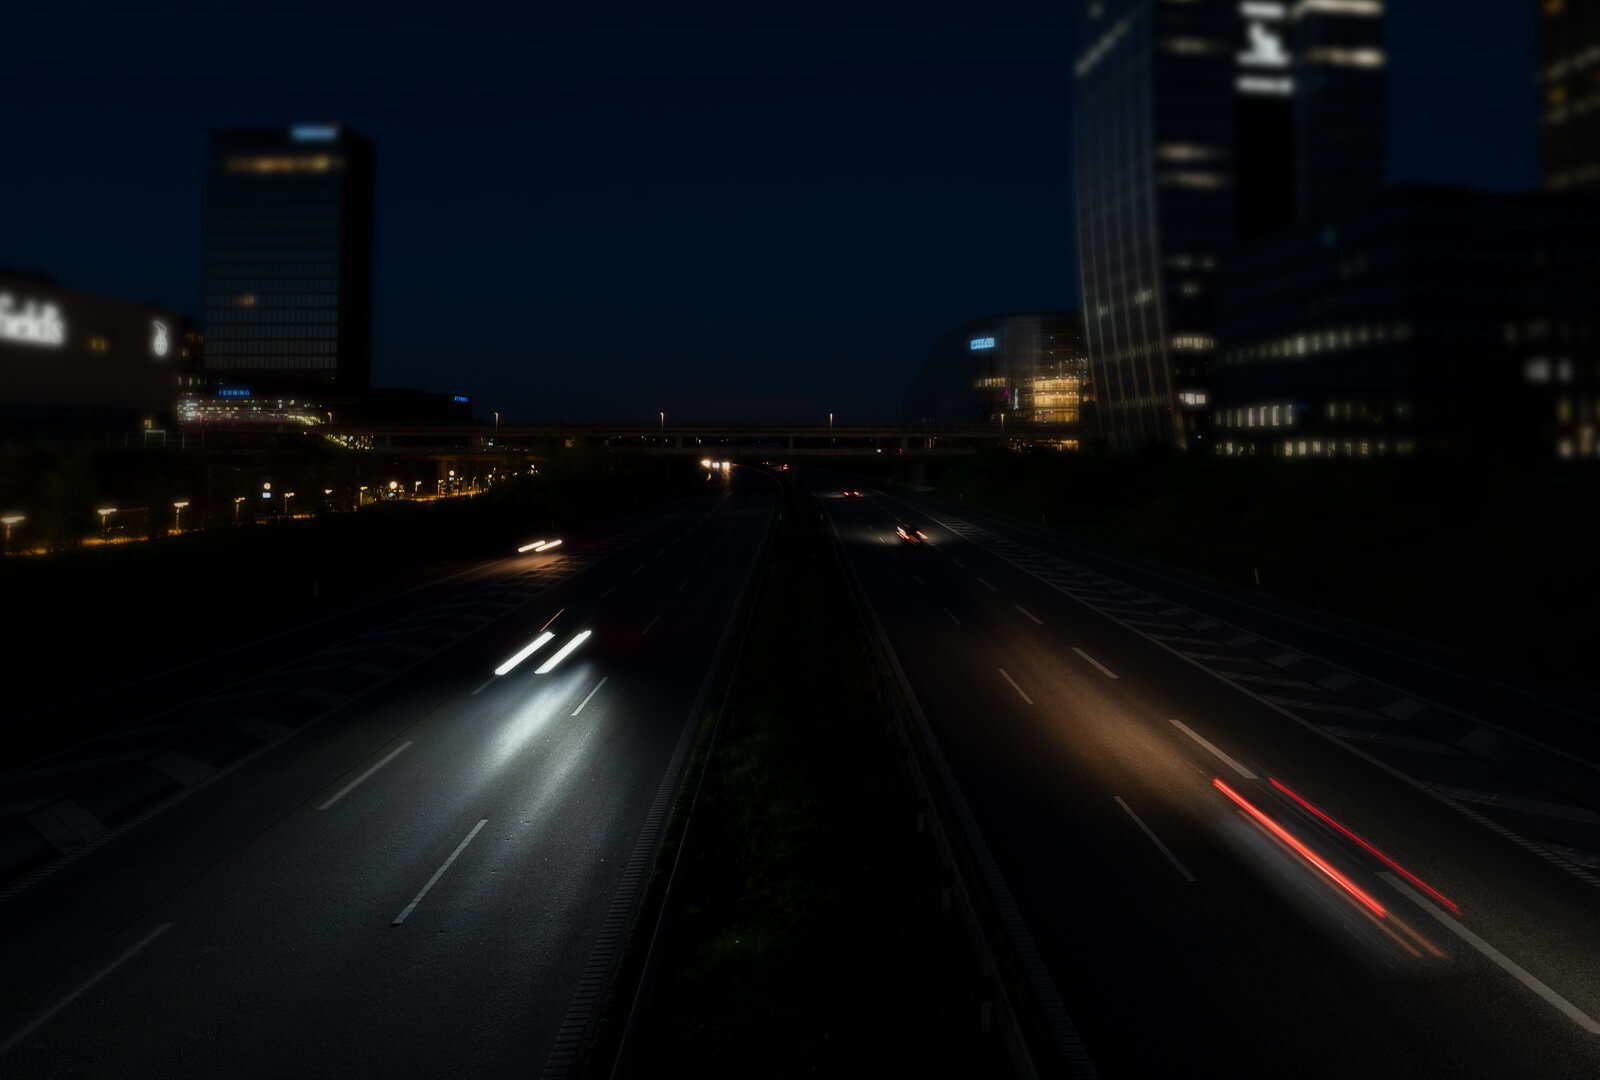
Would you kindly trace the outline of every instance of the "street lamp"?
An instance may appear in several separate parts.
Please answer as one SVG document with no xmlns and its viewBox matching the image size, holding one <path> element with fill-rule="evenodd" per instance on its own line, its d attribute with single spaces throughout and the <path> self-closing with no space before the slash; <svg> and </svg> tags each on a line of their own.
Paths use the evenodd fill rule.
<svg viewBox="0 0 1600 1080">
<path fill-rule="evenodd" d="M 240 506 L 245 499 L 245 496 L 234 497 L 235 515 L 235 522 L 238 523 L 240 511 Z"/>
<path fill-rule="evenodd" d="M 110 508 L 101 508 L 97 511 L 101 518 L 102 522 L 102 536 L 103 542 L 108 542 L 108 523 L 109 515 L 115 513 L 117 508 L 112 507 Z"/>
<path fill-rule="evenodd" d="M 4 548 L 8 553 L 10 549 L 10 534 L 12 526 L 21 523 L 26 520 L 26 516 L 21 514 L 14 514 L 0 518 L 0 523 L 4 524 Z"/>
<path fill-rule="evenodd" d="M 834 417 L 834 413 L 830 411 L 829 416 L 830 446 L 834 445 L 833 437 Z"/>
<path fill-rule="evenodd" d="M 173 505 L 175 509 L 175 532 L 181 532 L 181 510 L 189 506 L 188 500 L 180 500 L 174 501 Z"/>
<path fill-rule="evenodd" d="M 291 491 L 284 493 L 284 513 L 286 518 L 292 518 L 292 512 L 290 508 L 289 500 L 294 497 L 295 492 Z"/>
</svg>

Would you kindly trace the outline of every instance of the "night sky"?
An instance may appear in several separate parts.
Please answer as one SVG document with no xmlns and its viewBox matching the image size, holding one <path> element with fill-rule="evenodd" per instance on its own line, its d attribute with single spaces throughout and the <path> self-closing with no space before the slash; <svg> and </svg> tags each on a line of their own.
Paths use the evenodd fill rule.
<svg viewBox="0 0 1600 1080">
<path fill-rule="evenodd" d="M 337 121 L 373 139 L 379 151 L 374 383 L 472 395 L 476 414 L 533 420 L 728 419 L 896 420 L 902 394 L 941 331 L 988 313 L 1078 307 L 1071 205 L 1071 66 L 1077 51 L 1074 3 L 848 7 L 527 5 L 514 12 L 474 2 L 367 5 L 277 0 L 227 12 L 210 3 L 13 1 L 6 6 L 0 264 L 43 271 L 70 288 L 168 304 L 202 316 L 205 134 L 213 127 Z M 1389 18 L 1391 179 L 1515 189 L 1534 185 L 1532 4 L 1524 0 L 1391 0 Z"/>
</svg>

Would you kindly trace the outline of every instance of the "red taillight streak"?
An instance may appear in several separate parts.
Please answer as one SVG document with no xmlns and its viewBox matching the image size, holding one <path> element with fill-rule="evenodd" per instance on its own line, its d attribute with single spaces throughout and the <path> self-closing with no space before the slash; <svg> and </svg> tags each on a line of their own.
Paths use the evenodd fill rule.
<svg viewBox="0 0 1600 1080">
<path fill-rule="evenodd" d="M 1387 916 L 1383 906 L 1264 813 L 1236 792 L 1218 777 L 1213 780 L 1214 785 L 1273 834 L 1318 868 L 1378 916 Z"/>
<path fill-rule="evenodd" d="M 1273 786 L 1291 798 L 1303 807 L 1359 845 L 1458 916 L 1461 910 L 1457 904 L 1401 866 L 1387 855 L 1274 778 L 1268 778 Z"/>
</svg>

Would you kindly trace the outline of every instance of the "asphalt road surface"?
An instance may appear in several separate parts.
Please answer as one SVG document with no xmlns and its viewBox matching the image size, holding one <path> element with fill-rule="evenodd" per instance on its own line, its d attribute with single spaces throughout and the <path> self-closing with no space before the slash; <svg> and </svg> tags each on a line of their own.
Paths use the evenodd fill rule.
<svg viewBox="0 0 1600 1080">
<path fill-rule="evenodd" d="M 636 515 L 608 535 L 570 536 L 560 548 L 514 555 L 334 620 L 279 632 L 255 650 L 228 648 L 209 666 L 173 661 L 170 677 L 127 691 L 140 705 L 108 735 L 0 778 L 9 845 L 51 844 L 0 892 L 0 946 L 6 990 L 0 1002 L 0 1074 L 9 1077 L 561 1076 L 572 1073 L 699 718 L 714 658 L 725 643 L 773 513 L 770 482 L 714 479 L 703 498 Z M 553 638 L 512 670 L 494 671 L 548 629 Z M 538 667 L 586 633 L 580 644 L 550 671 Z"/>
<path fill-rule="evenodd" d="M 1351 1076 L 1572 1077 L 1600 1075 L 1600 784 L 1584 734 L 1596 729 L 1581 709 L 1462 672 L 1335 621 L 1264 606 L 1222 589 L 899 492 L 866 488 L 859 498 L 821 487 L 818 494 L 1044 962 L 1046 991 L 1059 994 L 1101 1076 L 1347 1077 Z M 1525 714 L 1539 713 L 1532 742 L 1516 734 Z M 896 535 L 902 523 L 927 534 L 919 544 Z"/>
</svg>

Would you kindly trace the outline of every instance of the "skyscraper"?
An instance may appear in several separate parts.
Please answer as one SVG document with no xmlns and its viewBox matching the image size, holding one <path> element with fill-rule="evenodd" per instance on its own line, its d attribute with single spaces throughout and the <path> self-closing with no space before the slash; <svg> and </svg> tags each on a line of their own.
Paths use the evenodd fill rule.
<svg viewBox="0 0 1600 1080">
<path fill-rule="evenodd" d="M 1542 186 L 1550 191 L 1583 188 L 1600 191 L 1600 8 L 1590 0 L 1538 0 L 1537 48 L 1539 101 L 1540 158 Z"/>
<path fill-rule="evenodd" d="M 374 156 L 370 142 L 335 125 L 300 125 L 289 128 L 216 131 L 210 138 L 206 300 L 206 373 L 220 384 L 241 383 L 272 390 L 363 390 L 370 386 L 373 248 Z"/>
<path fill-rule="evenodd" d="M 1383 170 L 1382 0 L 1091 0 L 1083 6 L 1085 49 L 1077 62 L 1076 159 L 1078 244 L 1084 335 L 1107 442 L 1116 451 L 1154 442 L 1205 450 L 1216 344 L 1214 281 L 1217 263 L 1237 243 L 1356 203 L 1381 185 Z"/>
</svg>

